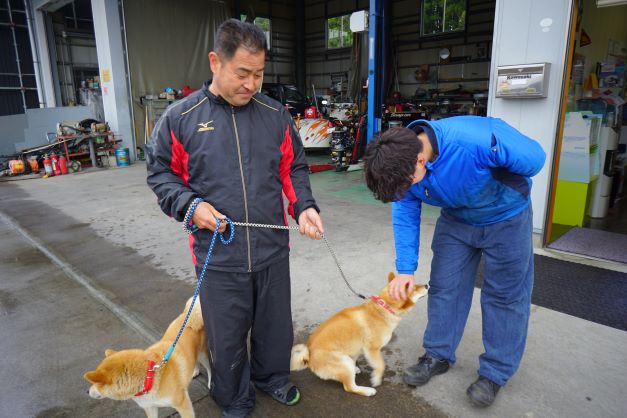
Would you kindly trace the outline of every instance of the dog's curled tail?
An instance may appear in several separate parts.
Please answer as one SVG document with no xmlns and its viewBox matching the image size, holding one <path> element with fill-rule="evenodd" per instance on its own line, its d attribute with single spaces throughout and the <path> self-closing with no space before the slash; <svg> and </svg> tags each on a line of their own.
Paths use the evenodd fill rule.
<svg viewBox="0 0 627 418">
<path fill-rule="evenodd" d="M 297 371 L 302 370 L 308 368 L 309 360 L 309 350 L 305 344 L 298 344 L 293 347 L 291 352 L 290 369 L 292 371 Z"/>
</svg>

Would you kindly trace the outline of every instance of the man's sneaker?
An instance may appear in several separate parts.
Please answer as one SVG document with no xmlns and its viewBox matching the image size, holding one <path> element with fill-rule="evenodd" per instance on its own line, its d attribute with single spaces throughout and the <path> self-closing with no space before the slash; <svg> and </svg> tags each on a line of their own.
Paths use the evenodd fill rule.
<svg viewBox="0 0 627 418">
<path fill-rule="evenodd" d="M 480 407 L 486 407 L 492 404 L 500 388 L 500 386 L 494 382 L 480 375 L 477 380 L 468 387 L 467 391 L 467 395 L 473 404 Z"/>
<path fill-rule="evenodd" d="M 403 379 L 406 384 L 413 386 L 420 386 L 426 384 L 430 379 L 433 376 L 445 373 L 449 368 L 449 362 L 446 360 L 441 360 L 433 358 L 430 354 L 426 353 L 421 358 L 420 356 L 418 363 L 406 369 L 403 375 Z"/>
</svg>

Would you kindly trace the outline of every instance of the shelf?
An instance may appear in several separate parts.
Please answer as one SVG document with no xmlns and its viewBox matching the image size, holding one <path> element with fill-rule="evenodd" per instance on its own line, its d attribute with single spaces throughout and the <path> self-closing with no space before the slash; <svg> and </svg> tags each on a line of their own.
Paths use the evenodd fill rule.
<svg viewBox="0 0 627 418">
<path fill-rule="evenodd" d="M 432 104 L 436 105 L 440 102 L 444 100 L 448 100 L 452 104 L 460 104 L 464 103 L 468 104 L 476 102 L 473 98 L 441 98 L 437 99 L 415 98 L 410 98 L 410 102 L 417 102 L 421 104 Z"/>
<path fill-rule="evenodd" d="M 483 63 L 489 63 L 493 60 L 489 59 L 473 59 L 475 60 L 462 61 L 442 63 L 425 63 L 409 65 L 402 65 L 398 66 L 398 69 L 414 68 L 418 68 L 423 65 L 429 65 L 430 67 L 435 66 L 441 66 L 460 65 L 464 64 Z"/>
<path fill-rule="evenodd" d="M 484 81 L 488 81 L 491 79 L 488 77 L 480 77 L 476 78 L 459 78 L 443 79 L 439 79 L 438 82 L 441 83 L 448 83 L 467 82 Z"/>
<path fill-rule="evenodd" d="M 451 79 L 431 81 L 419 82 L 400 82 L 399 85 L 433 85 L 447 83 L 461 83 L 470 82 L 489 81 L 489 78 L 466 78 L 462 79 L 458 78 L 456 79 Z"/>
<path fill-rule="evenodd" d="M 90 151 L 86 151 L 84 152 L 70 153 L 66 156 L 71 157 L 82 156 L 86 155 L 90 155 Z M 115 148 L 103 148 L 101 149 L 95 149 L 95 153 L 104 152 L 114 152 L 115 150 Z"/>
</svg>

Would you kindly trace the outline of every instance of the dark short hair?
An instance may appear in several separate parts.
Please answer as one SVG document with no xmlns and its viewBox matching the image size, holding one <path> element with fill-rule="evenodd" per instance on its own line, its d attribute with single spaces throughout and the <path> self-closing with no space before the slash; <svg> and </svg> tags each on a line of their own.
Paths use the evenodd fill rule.
<svg viewBox="0 0 627 418">
<path fill-rule="evenodd" d="M 375 198 L 385 203 L 401 199 L 406 192 L 411 187 L 416 168 L 417 156 L 423 149 L 422 143 L 415 132 L 406 128 L 391 128 L 384 132 L 376 134 L 367 148 L 364 157 L 364 170 L 367 187 L 373 192 Z"/>
<path fill-rule="evenodd" d="M 243 22 L 239 20 L 231 18 L 222 23 L 219 27 L 216 34 L 214 42 L 214 51 L 222 58 L 228 61 L 235 55 L 236 51 L 239 47 L 243 47 L 253 54 L 260 52 L 265 52 L 267 45 L 266 37 L 263 31 L 258 27 L 251 23 Z"/>
</svg>

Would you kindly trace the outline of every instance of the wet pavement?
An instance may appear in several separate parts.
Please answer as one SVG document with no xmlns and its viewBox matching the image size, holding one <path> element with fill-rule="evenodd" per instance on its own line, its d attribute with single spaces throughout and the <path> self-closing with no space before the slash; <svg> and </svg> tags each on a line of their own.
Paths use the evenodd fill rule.
<svg viewBox="0 0 627 418">
<path fill-rule="evenodd" d="M 141 256 L 131 248 L 113 244 L 94 232 L 87 223 L 82 223 L 43 203 L 31 200 L 17 189 L 7 190 L 10 186 L 2 185 L 3 196 L 12 195 L 0 203 L 0 256 L 3 278 L 0 282 L 0 338 L 6 363 L 0 370 L 0 381 L 10 382 L 0 394 L 0 417 L 145 417 L 143 411 L 132 401 L 93 400 L 87 396 L 88 383 L 82 378 L 83 373 L 96 367 L 106 349 L 141 348 L 149 345 L 181 310 L 194 289 L 192 284 L 171 277 L 150 263 L 151 257 Z M 403 385 L 384 384 L 373 399 L 346 394 L 338 383 L 321 381 L 307 370 L 293 374 L 293 380 L 301 389 L 303 397 L 299 405 L 290 408 L 280 405 L 261 392 L 251 418 L 278 417 L 282 416 L 297 417 L 417 416 L 442 417 L 446 415 L 412 395 L 410 390 Z M 220 410 L 209 396 L 205 376 L 201 375 L 192 382 L 190 393 L 198 417 L 219 417 Z M 160 408 L 160 417 L 178 415 L 168 408 Z M 365 385 L 368 377 L 363 373 L 357 380 Z M 303 340 L 307 337 L 302 332 L 296 339 Z"/>
<path fill-rule="evenodd" d="M 99 363 L 106 348 L 145 347 L 158 338 L 193 293 L 195 281 L 187 241 L 179 225 L 159 211 L 153 194 L 145 184 L 145 167 L 139 162 L 126 169 L 98 170 L 44 180 L 38 179 L 0 183 L 0 353 L 5 357 L 0 372 L 0 417 L 144 417 L 143 411 L 132 401 L 93 400 L 87 396 L 88 383 L 81 376 Z M 292 375 L 303 392 L 302 402 L 292 408 L 280 405 L 261 393 L 251 417 L 485 417 L 624 417 L 624 401 L 627 397 L 627 333 L 536 306 L 532 310 L 527 350 L 519 371 L 503 390 L 490 410 L 471 408 L 465 396 L 465 389 L 476 377 L 477 357 L 481 352 L 481 316 L 476 292 L 466 331 L 457 353 L 458 361 L 446 375 L 437 377 L 425 387 L 411 390 L 401 382 L 402 371 L 422 354 L 421 339 L 425 324 L 426 302 L 421 302 L 401 324 L 383 353 L 387 366 L 384 382 L 372 399 L 346 394 L 339 383 L 320 380 L 307 370 Z M 395 268 L 389 206 L 375 203 L 365 189 L 359 173 L 324 173 L 312 175 L 312 183 L 327 229 L 327 234 L 353 287 L 363 293 L 374 292 L 384 285 L 387 272 Z M 314 327 L 339 309 L 360 303 L 345 286 L 325 246 L 292 233 L 292 303 L 296 342 L 303 342 Z M 437 210 L 426 207 L 424 213 L 418 281 L 427 282 L 431 255 L 429 247 Z M 190 390 L 197 417 L 218 417 L 220 411 L 209 396 L 203 375 L 193 381 Z M 173 415 L 173 409 L 161 408 L 160 417 Z M 368 376 L 362 373 L 357 380 L 365 384 Z"/>
</svg>

